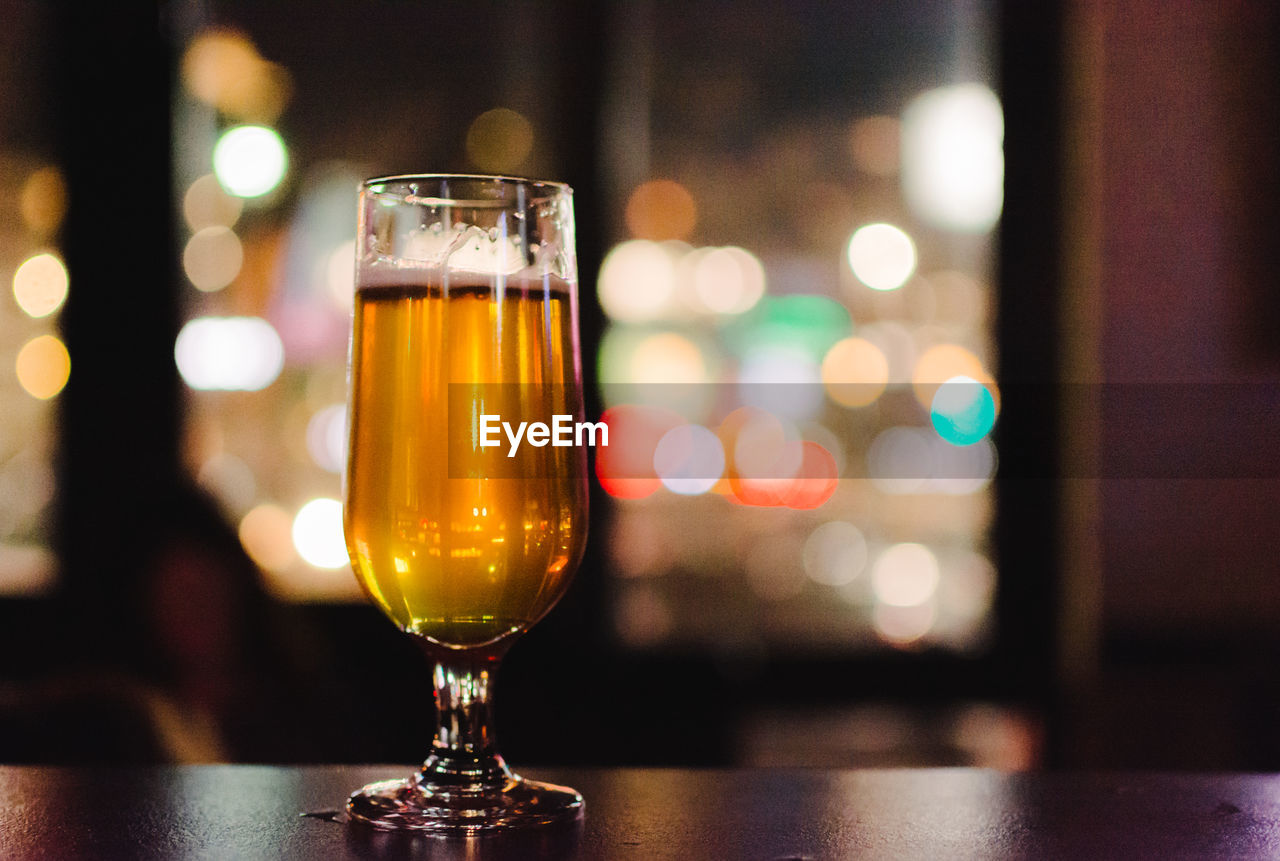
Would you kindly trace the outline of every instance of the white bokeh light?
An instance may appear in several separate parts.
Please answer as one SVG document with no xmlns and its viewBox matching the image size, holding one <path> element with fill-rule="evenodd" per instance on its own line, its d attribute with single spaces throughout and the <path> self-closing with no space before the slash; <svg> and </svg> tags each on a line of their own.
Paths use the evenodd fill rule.
<svg viewBox="0 0 1280 861">
<path fill-rule="evenodd" d="M 305 503 L 295 517 L 292 528 L 292 538 L 297 552 L 306 561 L 317 568 L 336 569 L 349 563 L 344 540 L 341 503 L 336 499 L 318 498 Z"/>
<path fill-rule="evenodd" d="M 213 149 L 213 165 L 215 174 L 222 187 L 237 197 L 252 198 L 267 194 L 281 182 L 287 170 L 288 158 L 284 143 L 274 130 L 263 126 L 246 125 L 233 128 L 223 133 Z"/>
<path fill-rule="evenodd" d="M 861 282 L 875 290 L 886 291 L 897 289 L 907 282 L 916 270 L 917 254 L 915 245 L 910 236 L 898 227 L 885 223 L 875 223 L 862 226 L 851 236 L 847 248 L 847 260 L 854 274 Z"/>
<path fill-rule="evenodd" d="M 189 321 L 178 334 L 175 345 L 175 360 L 183 380 L 192 388 L 202 390 L 225 390 L 258 391 L 271 384 L 283 369 L 284 347 L 278 334 L 268 321 L 255 317 L 201 317 Z"/>
<path fill-rule="evenodd" d="M 1002 108 L 997 96 L 986 86 L 971 83 L 939 88 L 920 95 L 907 106 L 902 116 L 902 183 L 904 196 L 916 215 L 932 225 L 957 232 L 986 233 L 999 218 L 1003 201 L 1004 164 L 1003 147 L 1004 126 Z"/>
</svg>

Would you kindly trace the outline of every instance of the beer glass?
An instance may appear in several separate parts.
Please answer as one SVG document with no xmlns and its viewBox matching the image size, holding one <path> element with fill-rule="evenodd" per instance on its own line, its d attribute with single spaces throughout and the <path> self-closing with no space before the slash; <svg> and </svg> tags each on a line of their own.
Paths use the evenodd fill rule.
<svg viewBox="0 0 1280 861">
<path fill-rule="evenodd" d="M 495 176 L 417 175 L 369 179 L 360 192 L 354 320 L 349 362 L 349 449 L 345 483 L 344 530 L 353 569 L 369 600 L 425 647 L 433 667 L 437 716 L 430 756 L 413 776 L 366 786 L 349 797 L 349 815 L 380 828 L 466 834 L 497 828 L 548 823 L 581 815 L 583 801 L 573 789 L 524 780 L 511 772 L 497 751 L 490 717 L 494 678 L 502 655 L 517 637 L 547 613 L 563 594 L 581 558 L 587 529 L 586 451 L 573 445 L 525 445 L 517 458 L 482 434 L 481 418 L 495 427 L 582 418 L 581 364 L 577 323 L 577 280 L 571 188 L 563 184 Z"/>
</svg>

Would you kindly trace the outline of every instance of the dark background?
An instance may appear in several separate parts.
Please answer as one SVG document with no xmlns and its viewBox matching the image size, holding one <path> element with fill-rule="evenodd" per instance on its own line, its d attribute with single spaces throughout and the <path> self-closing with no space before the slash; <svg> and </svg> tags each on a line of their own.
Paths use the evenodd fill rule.
<svg viewBox="0 0 1280 861">
<path fill-rule="evenodd" d="M 972 660 L 931 653 L 869 658 L 733 658 L 678 652 L 637 655 L 617 647 L 606 624 L 602 542 L 594 541 L 570 595 L 509 654 L 499 690 L 499 729 L 508 759 L 529 764 L 731 764 L 734 729 L 743 714 L 768 705 L 813 710 L 888 701 L 938 715 L 962 701 L 985 700 L 1017 707 L 1043 729 L 1041 765 L 1269 770 L 1280 764 L 1280 692 L 1273 669 L 1280 639 L 1280 490 L 1273 476 L 1249 477 L 1248 456 L 1275 451 L 1275 438 L 1242 437 L 1215 415 L 1157 416 L 1118 424 L 1107 412 L 1095 384 L 1245 382 L 1268 391 L 1280 380 L 1276 249 L 1278 13 L 1266 4 L 1129 4 L 996 4 L 996 77 L 1005 112 L 1006 202 L 999 234 L 999 378 L 1045 392 L 1011 405 L 1001 422 L 997 528 L 1000 636 L 991 653 Z M 307 158 L 362 153 L 368 131 L 353 115 L 398 103 L 397 83 L 435 62 L 497 52 L 496 75 L 476 74 L 477 89 L 510 84 L 534 50 L 557 97 L 553 173 L 576 187 L 581 271 L 596 272 L 610 225 L 581 214 L 607 211 L 599 141 L 609 52 L 625 50 L 627 16 L 605 4 L 560 2 L 514 12 L 503 4 L 440 4 L 428 14 L 397 3 L 317 4 L 287 17 L 270 4 L 97 8 L 63 1 L 42 11 L 50 64 L 41 80 L 0 83 L 9 110 L 24 83 L 48 93 L 28 131 L 9 131 L 11 140 L 56 151 L 74 195 L 60 242 L 78 283 L 61 321 L 77 367 L 60 403 L 62 430 L 56 536 L 63 585 L 53 597 L 0 600 L 0 762 L 150 761 L 168 756 L 144 720 L 148 684 L 217 701 L 232 758 L 247 761 L 410 761 L 420 757 L 433 720 L 427 669 L 412 644 L 369 607 L 277 604 L 261 595 L 234 533 L 187 479 L 178 456 L 183 405 L 171 351 L 179 320 L 174 228 L 170 108 L 179 13 L 235 17 L 279 60 L 314 77 L 291 111 L 324 133 L 297 131 Z M 213 655 L 165 653 L 165 607 L 147 572 L 203 569 L 221 570 L 233 587 L 204 597 L 201 606 L 236 618 Z M 1174 463 L 1227 445 L 1246 465 L 1234 479 L 1188 470 L 1189 479 L 1102 478 L 1123 472 L 1124 444 L 1135 439 Z M 318 59 L 335 54 L 383 58 L 388 87 L 353 102 L 323 96 L 341 90 L 344 68 Z M 461 168 L 461 156 L 424 135 L 391 135 L 387 160 Z M 733 26 L 758 34 L 765 63 L 773 20 L 763 6 L 734 4 Z M 941 3 L 880 7 L 918 17 L 921 45 L 948 22 Z M 546 43 L 520 45 L 522 15 L 552 16 Z M 584 348 L 590 354 L 604 323 L 594 303 L 584 302 Z M 786 72 L 767 77 L 781 95 L 823 85 Z M 448 113 L 464 94 L 441 92 L 422 114 Z M 106 218 L 93 202 L 110 196 L 124 202 Z M 921 761 L 948 761 L 922 739 Z M 149 253 L 113 254 L 144 239 Z M 422 29 L 377 25 L 419 19 Z M 112 286 L 136 285 L 127 302 Z"/>
</svg>

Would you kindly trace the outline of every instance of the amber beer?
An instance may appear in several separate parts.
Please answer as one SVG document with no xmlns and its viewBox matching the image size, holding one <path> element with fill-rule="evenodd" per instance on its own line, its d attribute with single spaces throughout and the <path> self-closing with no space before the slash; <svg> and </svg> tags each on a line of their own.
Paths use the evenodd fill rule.
<svg viewBox="0 0 1280 861">
<path fill-rule="evenodd" d="M 424 269 L 419 273 L 398 272 L 394 281 L 367 278 L 357 287 L 351 361 L 350 452 L 346 479 L 345 534 L 356 577 L 372 600 L 405 630 L 450 647 L 480 646 L 531 626 L 557 602 L 579 561 L 586 537 L 586 489 L 581 448 L 549 446 L 522 451 L 521 473 L 499 474 L 488 467 L 504 459 L 497 450 L 481 451 L 476 444 L 476 419 L 481 412 L 501 415 L 506 421 L 547 420 L 550 412 L 583 417 L 569 284 L 554 278 L 507 280 L 500 290 L 490 278 L 467 284 L 454 272 L 449 283 Z M 470 388 L 485 394 L 461 401 L 455 395 Z"/>
</svg>

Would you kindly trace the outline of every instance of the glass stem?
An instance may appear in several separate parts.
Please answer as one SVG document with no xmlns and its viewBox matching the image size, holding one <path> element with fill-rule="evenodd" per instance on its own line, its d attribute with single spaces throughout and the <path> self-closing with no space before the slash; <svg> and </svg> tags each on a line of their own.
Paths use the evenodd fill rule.
<svg viewBox="0 0 1280 861">
<path fill-rule="evenodd" d="M 501 788 L 514 777 L 498 752 L 492 723 L 492 690 L 500 655 L 484 650 L 431 652 L 437 723 L 432 752 L 419 773 L 419 782 L 426 788 L 436 791 L 490 791 Z"/>
</svg>

